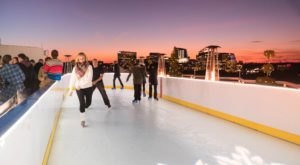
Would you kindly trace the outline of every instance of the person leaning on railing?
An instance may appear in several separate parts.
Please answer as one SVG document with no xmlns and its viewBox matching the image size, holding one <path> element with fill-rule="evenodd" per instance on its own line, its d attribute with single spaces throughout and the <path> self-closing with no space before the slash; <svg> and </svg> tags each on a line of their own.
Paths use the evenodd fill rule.
<svg viewBox="0 0 300 165">
<path fill-rule="evenodd" d="M 39 87 L 41 88 L 46 86 L 52 82 L 53 81 L 49 79 L 47 74 L 44 70 L 43 66 L 39 68 L 38 77 L 39 82 L 40 80 Z M 46 62 L 52 59 L 50 57 L 46 57 L 45 60 L 45 64 L 43 65 L 46 65 Z"/>
<path fill-rule="evenodd" d="M 50 79 L 54 81 L 61 80 L 61 77 L 63 69 L 63 64 L 58 58 L 59 54 L 57 50 L 53 50 L 52 49 L 51 54 L 52 59 L 47 61 L 43 67 L 43 68 L 45 72 L 46 73 L 47 73 L 49 79 Z"/>
<path fill-rule="evenodd" d="M 12 59 L 11 55 L 4 55 L 2 59 L 3 65 L 2 69 L 0 69 L 0 75 L 1 79 L 5 82 L 5 86 L 3 89 L 1 93 L 2 98 L 6 101 L 17 93 L 17 95 L 18 103 L 24 100 L 24 93 L 23 93 L 25 88 L 24 83 L 25 79 L 25 75 L 24 74 L 18 65 L 12 64 L 10 64 L 10 63 Z"/>
</svg>

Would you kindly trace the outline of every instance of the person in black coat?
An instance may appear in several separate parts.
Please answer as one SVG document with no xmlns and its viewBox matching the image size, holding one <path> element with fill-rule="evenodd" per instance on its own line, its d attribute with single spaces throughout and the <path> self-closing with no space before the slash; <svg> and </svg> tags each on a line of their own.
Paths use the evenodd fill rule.
<svg viewBox="0 0 300 165">
<path fill-rule="evenodd" d="M 43 59 L 39 59 L 38 61 L 34 66 L 34 70 L 36 74 L 38 74 L 40 69 L 44 64 L 44 60 Z"/>
<path fill-rule="evenodd" d="M 158 64 L 156 62 L 152 62 L 150 61 L 148 66 L 149 82 L 148 80 L 149 86 L 149 95 L 148 99 L 152 99 L 152 87 L 154 90 L 154 99 L 157 100 L 158 100 L 157 93 L 157 89 L 158 81 L 157 76 Z"/>
<path fill-rule="evenodd" d="M 25 54 L 21 53 L 19 54 L 18 55 L 19 62 L 18 64 L 21 69 L 25 75 L 25 79 L 24 83 L 25 87 L 25 92 L 28 96 L 32 94 L 34 92 L 39 88 L 38 84 L 38 80 L 37 76 L 34 71 L 34 69 L 32 65 L 29 60 L 29 59 Z"/>
<path fill-rule="evenodd" d="M 111 89 L 116 89 L 115 82 L 115 81 L 118 77 L 118 79 L 121 85 L 121 89 L 125 88 L 124 87 L 124 86 L 120 77 L 121 76 L 120 71 L 120 67 L 118 63 L 116 62 L 118 61 L 114 61 L 114 73 L 113 84 L 113 88 Z"/>
<path fill-rule="evenodd" d="M 99 65 L 97 59 L 93 59 L 92 61 L 93 71 L 93 77 L 92 81 L 93 87 L 93 93 L 96 87 L 97 89 L 98 87 L 99 92 L 100 92 L 105 105 L 109 108 L 111 107 L 110 102 L 106 93 L 104 86 L 103 80 L 103 76 L 104 72 L 102 67 L 100 66 Z"/>
<path fill-rule="evenodd" d="M 146 71 L 144 67 L 141 64 L 140 66 L 138 61 L 137 59 L 134 63 L 134 67 L 133 65 L 130 69 L 130 72 L 127 78 L 126 82 L 128 82 L 128 81 L 132 74 L 133 76 L 134 92 L 134 101 L 133 99 L 132 103 L 138 103 L 141 99 L 141 89 L 144 79 L 146 75 Z"/>
</svg>

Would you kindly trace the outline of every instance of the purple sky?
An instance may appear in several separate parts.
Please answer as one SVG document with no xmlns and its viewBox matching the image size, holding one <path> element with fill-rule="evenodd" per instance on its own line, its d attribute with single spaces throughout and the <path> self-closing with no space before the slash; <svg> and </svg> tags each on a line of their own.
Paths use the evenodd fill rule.
<svg viewBox="0 0 300 165">
<path fill-rule="evenodd" d="M 274 49 L 276 53 L 275 61 L 300 61 L 300 0 L 294 0 L 177 0 L 153 0 L 149 1 L 135 0 L 66 0 L 62 2 L 62 0 L 0 0 L 0 36 L 3 44 L 42 46 L 46 49 L 57 49 L 63 54 L 76 54 L 81 51 L 85 52 L 92 58 L 96 57 L 107 62 L 114 60 L 119 50 L 137 51 L 138 56 L 146 56 L 152 51 L 170 54 L 174 46 L 187 48 L 189 55 L 194 58 L 198 51 L 209 44 L 219 44 L 222 48 L 218 51 L 235 53 L 239 60 L 250 61 L 264 61 L 263 51 L 267 49 Z"/>
</svg>

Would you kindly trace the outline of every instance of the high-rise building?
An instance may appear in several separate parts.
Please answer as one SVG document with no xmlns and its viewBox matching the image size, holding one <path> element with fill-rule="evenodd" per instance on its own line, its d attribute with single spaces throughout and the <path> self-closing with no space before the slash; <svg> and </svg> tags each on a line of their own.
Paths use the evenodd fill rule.
<svg viewBox="0 0 300 165">
<path fill-rule="evenodd" d="M 236 63 L 237 63 L 237 61 L 234 53 L 221 52 L 217 52 L 218 60 L 219 70 L 227 70 L 225 69 L 229 66 L 227 65 L 232 65 Z M 205 51 L 201 50 L 196 56 L 196 59 L 199 63 L 200 70 L 205 70 L 207 62 L 208 52 L 204 50 Z"/>
<path fill-rule="evenodd" d="M 171 56 L 176 56 L 174 57 L 178 58 L 178 62 L 181 63 L 187 63 L 189 61 L 189 57 L 187 51 L 187 49 L 183 48 L 174 47 L 173 51 Z"/>
<path fill-rule="evenodd" d="M 151 52 L 150 51 L 149 56 L 145 57 L 148 59 L 146 60 L 152 60 L 154 62 L 158 62 L 158 60 L 160 57 L 161 56 L 166 54 L 155 52 Z"/>
<path fill-rule="evenodd" d="M 124 51 L 119 51 L 118 54 L 118 62 L 120 66 L 121 67 L 126 70 L 129 69 L 129 68 L 132 64 L 135 59 L 136 61 L 137 55 L 137 53 L 136 52 Z"/>
</svg>

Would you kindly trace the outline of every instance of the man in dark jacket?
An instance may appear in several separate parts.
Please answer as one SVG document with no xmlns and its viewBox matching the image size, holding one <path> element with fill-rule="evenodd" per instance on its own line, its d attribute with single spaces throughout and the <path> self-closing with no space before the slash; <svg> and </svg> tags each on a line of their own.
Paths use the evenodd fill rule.
<svg viewBox="0 0 300 165">
<path fill-rule="evenodd" d="M 118 79 L 121 85 L 121 89 L 125 88 L 124 87 L 124 86 L 121 80 L 120 75 L 121 77 L 120 71 L 120 67 L 118 63 L 116 62 L 118 61 L 114 61 L 114 73 L 113 84 L 113 88 L 111 89 L 116 89 L 115 81 L 118 77 Z"/>
<path fill-rule="evenodd" d="M 24 83 L 25 87 L 25 92 L 27 95 L 31 95 L 32 93 L 38 89 L 38 81 L 37 76 L 34 71 L 33 67 L 29 59 L 25 54 L 21 53 L 19 54 L 18 55 L 19 62 L 18 64 L 21 69 L 25 75 L 25 79 Z"/>
<path fill-rule="evenodd" d="M 94 88 L 98 88 L 99 92 L 100 92 L 105 105 L 109 108 L 111 107 L 110 102 L 106 93 L 104 86 L 103 79 L 102 80 L 104 72 L 102 67 L 99 66 L 97 59 L 93 59 L 92 61 L 93 71 L 93 77 L 92 81 L 93 85 L 93 91 L 96 89 Z"/>
<path fill-rule="evenodd" d="M 133 77 L 134 91 L 134 100 L 131 102 L 135 103 L 139 102 L 141 99 L 141 87 L 143 83 L 144 79 L 146 75 L 145 68 L 140 65 L 139 64 L 138 60 L 136 60 L 133 67 L 130 69 L 130 73 L 127 78 L 127 82 L 128 81 L 132 73 Z"/>
<path fill-rule="evenodd" d="M 34 70 L 36 74 L 37 76 L 40 69 L 44 64 L 44 60 L 43 59 L 39 59 L 38 61 L 34 66 Z"/>
<path fill-rule="evenodd" d="M 155 62 L 150 62 L 148 66 L 149 80 L 149 97 L 147 98 L 151 99 L 152 97 L 152 88 L 154 88 L 154 99 L 157 100 L 158 100 L 157 93 L 157 86 L 158 82 L 157 75 L 158 64 Z"/>
</svg>

